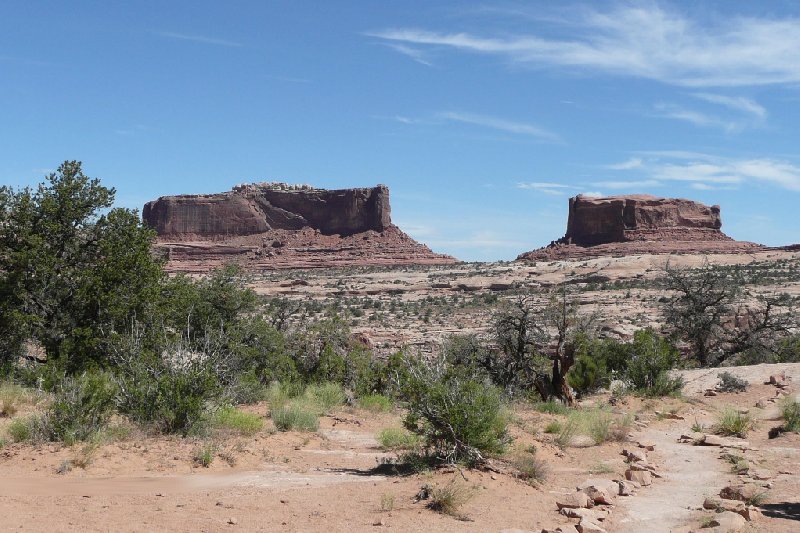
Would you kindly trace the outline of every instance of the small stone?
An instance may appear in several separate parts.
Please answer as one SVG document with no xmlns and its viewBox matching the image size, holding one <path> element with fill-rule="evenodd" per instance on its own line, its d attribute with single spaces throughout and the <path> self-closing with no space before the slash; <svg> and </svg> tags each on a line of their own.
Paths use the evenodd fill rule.
<svg viewBox="0 0 800 533">
<path fill-rule="evenodd" d="M 750 501 L 762 492 L 759 487 L 753 484 L 746 484 L 748 485 L 734 486 L 730 485 L 722 489 L 719 494 L 721 498 L 731 500 Z"/>
<path fill-rule="evenodd" d="M 704 396 L 710 397 L 717 396 L 718 394 L 715 390 L 711 389 L 708 389 L 704 391 Z"/>
<path fill-rule="evenodd" d="M 619 480 L 618 483 L 619 489 L 618 494 L 621 496 L 629 496 L 633 494 L 635 487 L 634 482 L 625 480 Z"/>
<path fill-rule="evenodd" d="M 623 455 L 625 455 L 630 462 L 635 462 L 637 461 L 647 463 L 647 456 L 645 452 L 640 450 L 631 450 L 623 449 Z"/>
<path fill-rule="evenodd" d="M 607 514 L 602 512 L 591 509 L 579 508 L 564 508 L 559 511 L 563 515 L 570 518 L 576 518 L 589 520 L 596 523 L 604 520 L 607 518 Z"/>
<path fill-rule="evenodd" d="M 594 506 L 594 501 L 584 492 L 577 492 L 561 496 L 556 500 L 556 504 L 559 510 L 566 508 L 588 508 Z"/>
<path fill-rule="evenodd" d="M 757 507 L 751 506 L 747 506 L 743 511 L 738 513 L 747 521 L 755 521 L 760 520 L 763 516 L 762 512 Z"/>
<path fill-rule="evenodd" d="M 579 533 L 606 533 L 606 530 L 602 528 L 599 524 L 590 520 L 585 519 L 581 519 L 580 523 L 576 527 Z"/>
<path fill-rule="evenodd" d="M 238 520 L 234 517 L 230 517 L 227 523 L 230 525 L 234 525 L 238 524 Z"/>
<path fill-rule="evenodd" d="M 746 521 L 744 517 L 736 513 L 728 511 L 724 511 L 720 513 L 715 514 L 708 525 L 719 528 L 719 532 L 734 532 L 738 531 L 746 525 Z"/>
<path fill-rule="evenodd" d="M 641 448 L 643 448 L 648 451 L 654 451 L 655 449 L 655 445 L 656 444 L 651 441 L 646 440 L 642 440 L 637 442 L 637 445 Z"/>
<path fill-rule="evenodd" d="M 614 496 L 618 491 L 618 486 L 615 482 L 615 489 L 612 491 L 605 487 L 601 487 L 591 486 L 583 490 L 595 504 L 599 504 L 614 505 Z"/>
<path fill-rule="evenodd" d="M 625 472 L 625 476 L 627 480 L 632 481 L 641 485 L 642 486 L 648 486 L 652 484 L 652 476 L 650 472 L 645 470 L 637 470 L 629 469 Z"/>
<path fill-rule="evenodd" d="M 768 470 L 762 469 L 756 469 L 748 472 L 750 477 L 756 480 L 768 480 L 772 478 L 772 474 Z"/>
<path fill-rule="evenodd" d="M 384 526 L 385 524 L 383 518 L 379 518 L 373 522 L 373 526 Z"/>
<path fill-rule="evenodd" d="M 767 405 L 767 401 L 763 400 L 765 399 L 761 399 L 756 402 L 755 407 L 761 409 L 765 409 Z"/>
</svg>

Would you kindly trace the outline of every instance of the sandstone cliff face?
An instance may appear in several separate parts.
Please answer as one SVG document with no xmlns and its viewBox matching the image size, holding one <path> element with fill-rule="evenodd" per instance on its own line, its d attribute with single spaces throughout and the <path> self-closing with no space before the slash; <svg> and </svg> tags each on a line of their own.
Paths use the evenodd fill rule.
<svg viewBox="0 0 800 533">
<path fill-rule="evenodd" d="M 541 260 L 608 255 L 623 255 L 653 253 L 719 253 L 749 251 L 760 248 L 760 245 L 735 241 L 723 233 L 719 206 L 709 206 L 686 199 L 662 198 L 646 195 L 613 196 L 600 198 L 579 195 L 569 200 L 569 217 L 565 236 L 544 248 L 520 255 L 518 259 Z"/>
<path fill-rule="evenodd" d="M 274 229 L 297 230 L 307 227 L 318 230 L 325 235 L 337 234 L 347 236 L 370 230 L 381 232 L 391 224 L 388 187 L 382 185 L 372 188 L 329 190 L 306 188 L 294 188 L 272 184 L 257 184 L 236 187 L 232 191 L 219 194 L 162 197 L 145 205 L 143 211 L 144 222 L 154 228 L 161 238 L 188 239 L 199 237 L 206 239 L 225 239 L 230 237 L 262 233 Z"/>
<path fill-rule="evenodd" d="M 167 269 L 173 271 L 204 272 L 228 262 L 235 262 L 252 269 L 323 267 L 359 265 L 440 264 L 456 262 L 452 257 L 434 253 L 427 247 L 415 241 L 391 223 L 389 189 L 382 185 L 372 188 L 328 190 L 274 183 L 240 185 L 227 193 L 162 197 L 145 205 L 143 211 L 144 222 L 155 229 L 158 235 L 157 248 L 165 253 L 168 260 Z"/>
</svg>

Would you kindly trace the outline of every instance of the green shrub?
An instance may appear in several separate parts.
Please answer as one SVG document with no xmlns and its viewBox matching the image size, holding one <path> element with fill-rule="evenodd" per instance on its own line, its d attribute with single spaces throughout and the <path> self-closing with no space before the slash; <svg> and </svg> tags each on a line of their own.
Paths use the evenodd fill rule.
<svg viewBox="0 0 800 533">
<path fill-rule="evenodd" d="M 577 421 L 572 417 L 569 418 L 565 424 L 561 425 L 554 442 L 559 448 L 564 449 L 568 447 L 577 433 L 579 425 Z"/>
<path fill-rule="evenodd" d="M 213 360 L 203 354 L 186 354 L 186 360 L 179 362 L 168 362 L 161 358 L 141 356 L 132 358 L 118 367 L 117 379 L 120 385 L 119 410 L 130 417 L 134 421 L 148 426 L 165 433 L 180 433 L 184 435 L 199 427 L 207 419 L 208 407 L 216 404 L 220 401 L 223 390 L 213 367 Z"/>
<path fill-rule="evenodd" d="M 683 387 L 683 381 L 681 377 L 671 378 L 668 372 L 676 366 L 679 360 L 679 351 L 667 340 L 648 329 L 637 331 L 634 335 L 634 339 L 630 347 L 630 355 L 625 376 L 631 383 L 634 390 L 643 395 L 652 397 L 678 394 Z"/>
<path fill-rule="evenodd" d="M 320 408 L 322 414 L 330 412 L 334 408 L 342 405 L 345 401 L 346 397 L 342 386 L 337 383 L 328 382 L 320 384 L 312 384 L 307 387 L 304 395 L 307 400 Z"/>
<path fill-rule="evenodd" d="M 231 431 L 243 435 L 250 436 L 255 434 L 262 430 L 264 425 L 263 418 L 255 414 L 243 412 L 231 406 L 224 406 L 214 413 L 212 424 L 215 428 Z"/>
<path fill-rule="evenodd" d="M 318 430 L 319 426 L 319 421 L 317 413 L 301 402 L 295 401 L 271 409 L 271 417 L 277 429 L 281 431 L 293 431 L 314 432 Z"/>
<path fill-rule="evenodd" d="M 117 388 L 109 375 L 102 373 L 86 373 L 76 377 L 67 377 L 57 389 L 52 403 L 44 416 L 46 424 L 49 428 L 49 440 L 63 441 L 68 444 L 86 440 L 100 431 L 105 427 L 113 411 Z"/>
<path fill-rule="evenodd" d="M 393 406 L 392 400 L 386 396 L 378 394 L 370 394 L 360 397 L 358 400 L 359 406 L 364 409 L 374 413 L 382 413 L 390 411 Z"/>
<path fill-rule="evenodd" d="M 796 432 L 800 431 L 800 404 L 792 398 L 787 398 L 781 409 L 784 422 L 784 430 L 787 431 Z"/>
<path fill-rule="evenodd" d="M 301 383 L 297 382 L 279 382 L 275 381 L 270 384 L 265 393 L 267 402 L 271 408 L 279 407 L 284 405 L 292 399 L 301 396 L 305 389 Z"/>
<path fill-rule="evenodd" d="M 732 408 L 725 408 L 720 414 L 714 427 L 714 433 L 725 436 L 736 436 L 741 438 L 745 438 L 747 433 L 753 428 L 753 420 L 748 414 L 744 414 Z"/>
<path fill-rule="evenodd" d="M 631 424 L 631 417 L 617 417 L 606 411 L 598 409 L 586 413 L 585 418 L 587 427 L 587 431 L 589 435 L 597 445 L 610 441 L 622 441 L 626 440 Z"/>
<path fill-rule="evenodd" d="M 207 468 L 211 465 L 215 457 L 217 450 L 217 446 L 212 443 L 205 443 L 196 450 L 193 457 L 195 464 L 202 467 Z"/>
<path fill-rule="evenodd" d="M 411 449 L 416 447 L 420 444 L 421 440 L 419 436 L 404 429 L 400 428 L 385 428 L 378 433 L 377 439 L 383 449 L 388 450 Z"/>
<path fill-rule="evenodd" d="M 474 496 L 474 489 L 453 480 L 444 486 L 433 488 L 430 492 L 430 501 L 427 505 L 429 509 L 445 514 L 457 517 L 461 517 L 458 510 Z"/>
<path fill-rule="evenodd" d="M 544 432 L 550 434 L 556 434 L 561 432 L 563 425 L 560 421 L 556 420 L 552 420 L 544 427 Z"/>
<path fill-rule="evenodd" d="M 547 479 L 550 473 L 550 468 L 546 461 L 538 458 L 532 454 L 525 454 L 514 457 L 511 462 L 517 472 L 517 477 L 531 483 L 544 483 Z"/>
<path fill-rule="evenodd" d="M 603 368 L 588 354 L 582 354 L 576 358 L 575 364 L 571 367 L 567 376 L 567 383 L 579 394 L 584 394 L 598 389 L 605 380 L 606 376 Z"/>
<path fill-rule="evenodd" d="M 408 378 L 401 389 L 409 407 L 404 423 L 406 428 L 423 437 L 425 445 L 438 459 L 447 462 L 464 462 L 471 464 L 483 462 L 486 454 L 497 454 L 503 451 L 508 441 L 507 430 L 507 414 L 501 401 L 500 391 L 493 386 L 475 380 L 466 368 L 449 366 L 443 358 L 432 362 L 417 360 L 408 360 Z"/>
</svg>

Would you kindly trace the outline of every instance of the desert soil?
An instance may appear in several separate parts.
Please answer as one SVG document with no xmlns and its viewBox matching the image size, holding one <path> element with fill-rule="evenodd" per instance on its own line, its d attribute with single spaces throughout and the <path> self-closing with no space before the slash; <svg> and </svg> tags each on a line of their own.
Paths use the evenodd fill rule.
<svg viewBox="0 0 800 533">
<path fill-rule="evenodd" d="M 525 405 L 515 406 L 511 432 L 514 441 L 506 460 L 534 451 L 549 466 L 548 480 L 538 485 L 518 478 L 504 460 L 498 460 L 494 470 L 442 470 L 404 476 L 380 464 L 397 458 L 395 453 L 381 450 L 374 437 L 383 428 L 401 426 L 402 412 L 378 414 L 347 406 L 322 419 L 319 433 L 275 432 L 271 426 L 253 436 L 215 435 L 216 457 L 208 469 L 196 465 L 192 459 L 203 440 L 146 435 L 134 431 L 91 451 L 84 467 L 62 468 L 85 454 L 82 446 L 6 444 L 0 451 L 0 530 L 95 531 L 538 531 L 579 523 L 558 513 L 556 502 L 589 478 L 622 479 L 627 466 L 622 451 L 649 439 L 656 447 L 647 456 L 662 477 L 631 495 L 617 498 L 603 526 L 606 531 L 666 531 L 697 527 L 714 512 L 702 509 L 703 501 L 731 483 L 756 483 L 764 493 L 763 516 L 745 526 L 745 531 L 781 532 L 800 531 L 800 434 L 785 434 L 769 440 L 767 431 L 777 425 L 776 386 L 764 384 L 772 373 L 786 372 L 791 393 L 798 394 L 800 364 L 728 368 L 751 383 L 747 392 L 704 396 L 704 391 L 715 386 L 719 370 L 685 370 L 686 386 L 683 399 L 644 400 L 630 396 L 612 408 L 619 414 L 633 414 L 637 420 L 626 442 L 609 442 L 596 446 L 579 439 L 562 450 L 543 428 L 559 416 L 540 413 Z M 267 272 L 252 277 L 252 286 L 261 294 L 330 306 L 343 301 L 365 312 L 347 316 L 354 330 L 364 335 L 380 354 L 407 345 L 423 354 L 448 334 L 485 331 L 491 307 L 482 303 L 507 298 L 514 288 L 543 289 L 567 279 L 601 276 L 594 284 L 578 282 L 582 307 L 602 313 L 608 330 L 623 339 L 639 327 L 657 324 L 659 289 L 647 285 L 667 260 L 662 256 L 636 256 L 567 262 L 471 264 L 411 268 Z M 745 410 L 758 421 L 744 442 L 727 442 L 734 447 L 699 446 L 678 442 L 680 435 L 691 435 L 693 426 L 711 427 L 718 413 L 727 406 Z M 467 488 L 472 495 L 457 517 L 436 513 L 414 499 L 423 485 L 446 486 L 451 481 Z M 710 256 L 710 261 L 727 264 L 797 265 L 800 253 L 771 252 L 758 255 Z M 756 288 L 800 295 L 800 282 L 783 280 Z M 747 474 L 734 474 L 723 453 L 739 454 L 751 465 Z M 698 266 L 704 258 L 677 255 L 671 264 Z M 584 406 L 609 404 L 608 393 L 584 399 Z M 263 403 L 242 408 L 266 417 L 269 407 Z M 0 417 L 0 436 L 10 421 Z M 28 405 L 18 415 L 23 416 L 37 407 Z"/>
</svg>

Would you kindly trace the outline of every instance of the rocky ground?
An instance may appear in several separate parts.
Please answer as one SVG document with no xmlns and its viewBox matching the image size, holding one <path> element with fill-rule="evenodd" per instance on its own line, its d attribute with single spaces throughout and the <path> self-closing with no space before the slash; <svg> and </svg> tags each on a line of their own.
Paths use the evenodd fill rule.
<svg viewBox="0 0 800 533">
<path fill-rule="evenodd" d="M 747 531 L 784 532 L 797 531 L 800 505 L 800 434 L 784 434 L 770 440 L 769 429 L 780 424 L 772 398 L 795 394 L 800 364 L 737 367 L 736 373 L 751 382 L 746 392 L 709 394 L 718 380 L 706 372 L 690 371 L 686 377 L 690 385 L 684 398 L 651 400 L 628 396 L 610 406 L 610 395 L 602 394 L 583 400 L 580 410 L 591 413 L 601 405 L 620 418 L 627 414 L 634 420 L 620 439 L 597 444 L 579 432 L 559 446 L 557 435 L 545 432 L 549 424 L 565 415 L 541 413 L 529 405 L 515 405 L 511 431 L 514 441 L 508 453 L 483 470 L 444 469 L 403 476 L 385 464 L 398 456 L 380 448 L 375 436 L 382 428 L 399 426 L 402 412 L 375 414 L 356 407 L 344 407 L 323 418 L 318 433 L 276 432 L 270 425 L 253 436 L 216 435 L 214 460 L 207 469 L 194 462 L 200 439 L 150 436 L 136 433 L 120 434 L 88 452 L 85 446 L 7 444 L 0 452 L 0 504 L 4 530 L 113 531 L 171 530 L 180 531 L 417 531 L 654 531 Z M 465 490 L 470 496 L 454 516 L 435 512 L 419 499 L 422 487 L 448 487 L 451 483 Z M 747 412 L 757 421 L 745 439 L 714 436 L 713 427 L 720 411 L 728 407 Z M 521 479 L 516 465 L 527 453 L 546 464 L 546 476 L 539 482 Z M 250 412 L 266 414 L 266 404 L 246 407 Z M 19 416 L 37 408 L 29 404 Z M 1 432 L 9 419 L 0 419 Z"/>
<path fill-rule="evenodd" d="M 285 298 L 296 304 L 301 316 L 322 312 L 325 308 L 334 309 L 381 354 L 387 354 L 402 347 L 408 347 L 423 352 L 433 351 L 443 339 L 452 334 L 481 333 L 488 329 L 492 315 L 502 301 L 512 301 L 520 291 L 535 291 L 545 299 L 547 290 L 563 282 L 567 283 L 574 301 L 580 305 L 581 312 L 596 314 L 602 333 L 625 340 L 642 327 L 658 327 L 661 322 L 664 292 L 657 282 L 667 263 L 674 267 L 698 267 L 706 261 L 715 265 L 742 265 L 754 281 L 751 287 L 755 292 L 786 293 L 800 298 L 800 251 L 760 251 L 755 253 L 716 254 L 707 256 L 687 254 L 653 255 L 534 262 L 462 263 L 447 265 L 431 265 L 264 271 L 250 275 L 250 285 L 260 294 L 270 297 Z"/>
</svg>

